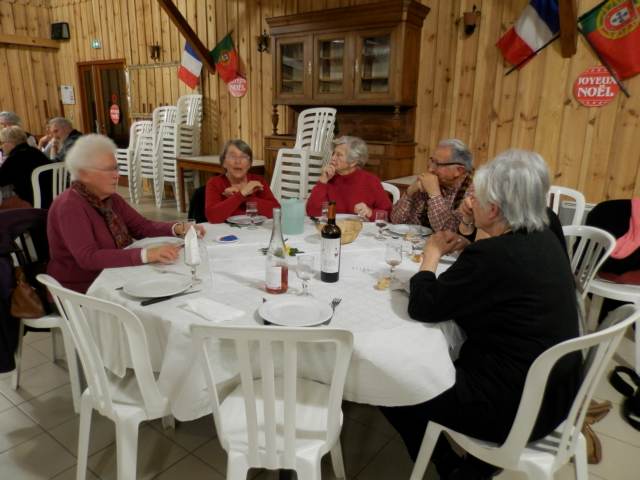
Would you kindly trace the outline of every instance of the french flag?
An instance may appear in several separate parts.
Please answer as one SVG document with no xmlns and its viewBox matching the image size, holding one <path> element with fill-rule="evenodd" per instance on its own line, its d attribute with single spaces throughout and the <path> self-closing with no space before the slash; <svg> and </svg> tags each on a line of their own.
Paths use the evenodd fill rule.
<svg viewBox="0 0 640 480">
<path fill-rule="evenodd" d="M 512 28 L 503 35 L 496 44 L 501 51 L 506 61 L 513 65 L 517 65 L 526 59 L 531 57 L 552 38 L 559 30 L 559 20 L 558 5 L 555 0 L 531 0 Z"/>
<path fill-rule="evenodd" d="M 202 67 L 202 63 L 197 57 L 193 49 L 189 43 L 185 43 L 181 61 L 181 65 L 178 72 L 178 77 L 187 85 L 192 89 L 193 89 L 197 86 Z"/>
</svg>

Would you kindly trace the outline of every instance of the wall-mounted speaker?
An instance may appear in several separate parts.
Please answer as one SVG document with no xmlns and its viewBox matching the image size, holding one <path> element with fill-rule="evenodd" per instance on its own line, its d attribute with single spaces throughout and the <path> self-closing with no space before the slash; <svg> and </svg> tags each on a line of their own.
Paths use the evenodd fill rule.
<svg viewBox="0 0 640 480">
<path fill-rule="evenodd" d="M 68 40 L 70 37 L 69 27 L 68 23 L 64 22 L 58 23 L 51 23 L 51 39 L 56 40 Z"/>
</svg>

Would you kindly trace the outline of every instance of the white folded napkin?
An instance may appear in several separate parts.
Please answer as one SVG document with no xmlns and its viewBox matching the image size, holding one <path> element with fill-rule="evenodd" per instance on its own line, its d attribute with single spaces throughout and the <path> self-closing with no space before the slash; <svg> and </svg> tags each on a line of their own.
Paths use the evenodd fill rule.
<svg viewBox="0 0 640 480">
<path fill-rule="evenodd" d="M 180 306 L 182 308 L 187 311 L 195 314 L 207 320 L 217 323 L 229 320 L 243 316 L 245 312 L 241 310 L 231 307 L 209 299 L 207 298 L 197 297 L 186 300 L 185 304 Z"/>
<path fill-rule="evenodd" d="M 198 241 L 197 234 L 195 228 L 191 227 L 185 236 L 185 263 L 188 265 L 198 265 L 200 262 L 200 255 L 198 245 Z"/>
</svg>

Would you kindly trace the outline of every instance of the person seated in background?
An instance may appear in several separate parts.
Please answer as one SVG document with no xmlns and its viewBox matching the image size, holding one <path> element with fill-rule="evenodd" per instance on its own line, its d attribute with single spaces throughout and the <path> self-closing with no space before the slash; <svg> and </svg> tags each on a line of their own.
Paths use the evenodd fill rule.
<svg viewBox="0 0 640 480">
<path fill-rule="evenodd" d="M 428 171 L 419 175 L 416 181 L 410 185 L 400 199 L 393 207 L 390 218 L 393 223 L 406 224 L 417 224 L 429 227 L 436 231 L 446 230 L 457 231 L 462 215 L 458 209 L 463 200 L 469 193 L 469 188 L 472 183 L 472 155 L 467 146 L 461 141 L 457 139 L 450 139 L 439 142 L 429 160 Z"/>
<path fill-rule="evenodd" d="M 76 140 L 82 136 L 82 133 L 74 129 L 72 124 L 68 119 L 61 117 L 54 117 L 48 123 L 49 131 L 52 138 L 52 143 L 49 155 L 54 162 L 64 161 L 66 154 L 76 141 Z"/>
<path fill-rule="evenodd" d="M 7 127 L 14 126 L 22 127 L 22 122 L 20 118 L 16 113 L 8 111 L 0 112 L 0 130 Z M 30 133 L 25 131 L 27 138 L 27 142 L 26 142 L 29 146 L 36 147 L 37 143 L 35 137 Z"/>
<path fill-rule="evenodd" d="M 213 177 L 207 182 L 205 196 L 205 213 L 207 220 L 211 223 L 222 223 L 232 216 L 245 213 L 245 203 L 252 201 L 257 203 L 258 214 L 272 219 L 273 209 L 280 206 L 265 180 L 260 175 L 249 173 L 251 167 L 253 156 L 252 150 L 247 143 L 239 139 L 235 139 L 225 142 L 220 158 L 220 163 L 225 169 L 225 174 Z"/>
<path fill-rule="evenodd" d="M 547 227 L 546 196 L 549 180 L 541 179 L 537 172 L 547 168 L 541 157 L 533 152 L 511 150 L 503 153 L 476 172 L 472 197 L 474 221 L 489 237 L 467 245 L 451 267 L 436 278 L 435 271 L 441 256 L 460 248 L 467 241 L 452 231 L 439 231 L 426 242 L 420 271 L 411 278 L 408 312 L 413 319 L 429 324 L 453 319 L 467 336 L 455 364 L 455 385 L 436 397 L 417 406 L 383 408 L 384 413 L 401 435 L 413 460 L 417 456 L 428 421 L 434 421 L 470 436 L 500 444 L 504 442 L 513 424 L 529 368 L 539 355 L 552 346 L 580 334 L 574 280 L 568 259 L 555 235 Z M 580 383 L 581 354 L 565 356 L 555 367 L 546 386 L 545 397 L 530 438 L 535 440 L 546 436 L 566 418 Z M 497 469 L 469 455 L 462 461 L 452 450 L 445 438 L 441 435 L 432 458 L 442 478 L 470 480 L 492 478 Z"/>
<path fill-rule="evenodd" d="M 362 169 L 368 160 L 368 150 L 365 142 L 361 138 L 350 136 L 343 136 L 334 141 L 335 147 L 329 163 L 323 167 L 321 174 L 307 201 L 306 209 L 309 216 L 320 217 L 323 202 L 336 201 L 336 213 L 356 214 L 371 221 L 375 219 L 375 211 L 380 210 L 390 212 L 392 204 L 383 188 L 380 179 L 375 175 Z"/>
<path fill-rule="evenodd" d="M 64 287 L 84 293 L 104 268 L 132 266 L 155 262 L 172 263 L 177 259 L 181 247 L 174 244 L 143 248 L 127 248 L 134 240 L 149 237 L 177 235 L 182 237 L 185 233 L 186 223 L 158 222 L 147 220 L 134 209 L 116 192 L 118 181 L 118 168 L 115 156 L 116 146 L 112 140 L 102 135 L 90 134 L 79 139 L 67 154 L 65 162 L 72 179 L 71 186 L 55 199 L 49 211 L 47 226 L 50 254 L 47 272 L 59 281 Z M 204 234 L 203 226 L 196 226 L 200 236 Z"/>
<path fill-rule="evenodd" d="M 4 156 L 4 160 L 0 166 L 0 186 L 13 185 L 14 197 L 3 198 L 0 209 L 17 208 L 31 208 L 33 204 L 33 192 L 31 180 L 32 173 L 36 168 L 50 163 L 49 159 L 38 149 L 27 144 L 27 134 L 20 126 L 11 126 L 0 130 L 0 142 Z M 43 201 L 43 208 L 47 208 L 51 198 L 51 181 L 41 181 L 41 194 Z"/>
<path fill-rule="evenodd" d="M 48 122 L 45 128 L 45 133 L 38 141 L 37 147 L 49 158 L 51 158 L 51 150 L 54 144 L 53 138 L 51 134 L 51 128 Z"/>
</svg>

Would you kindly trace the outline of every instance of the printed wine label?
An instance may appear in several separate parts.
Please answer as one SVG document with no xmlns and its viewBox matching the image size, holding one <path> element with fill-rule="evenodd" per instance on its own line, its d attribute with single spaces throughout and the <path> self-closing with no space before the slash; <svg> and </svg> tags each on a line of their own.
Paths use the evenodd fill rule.
<svg viewBox="0 0 640 480">
<path fill-rule="evenodd" d="M 266 274 L 266 284 L 267 288 L 276 290 L 282 288 L 282 267 L 276 266 L 272 267 L 267 267 Z"/>
<path fill-rule="evenodd" d="M 340 257 L 340 249 L 341 247 L 339 238 L 333 239 L 321 238 L 321 271 L 327 273 L 336 273 L 339 271 Z"/>
</svg>

